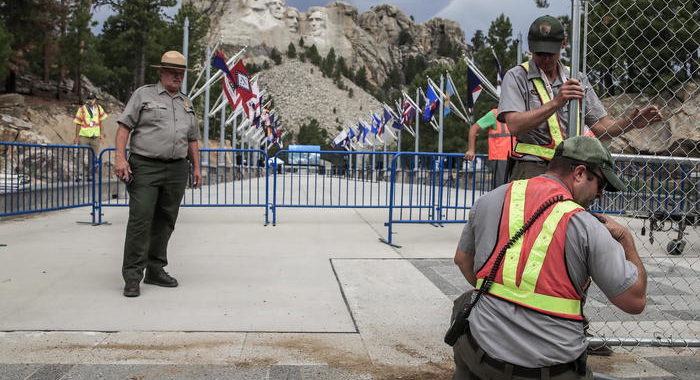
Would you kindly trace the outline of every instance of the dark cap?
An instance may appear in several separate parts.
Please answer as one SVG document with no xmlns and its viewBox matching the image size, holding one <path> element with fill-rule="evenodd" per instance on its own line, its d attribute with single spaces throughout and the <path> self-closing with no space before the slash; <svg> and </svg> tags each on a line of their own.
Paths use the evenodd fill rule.
<svg viewBox="0 0 700 380">
<path fill-rule="evenodd" d="M 599 168 L 607 181 L 607 185 L 605 190 L 613 192 L 624 190 L 626 187 L 619 177 L 614 172 L 614 160 L 608 150 L 603 146 L 599 140 L 593 137 L 585 136 L 577 136 L 565 140 L 556 148 L 554 158 L 560 156 L 583 163 L 593 168 Z"/>
<path fill-rule="evenodd" d="M 534 53 L 543 53 L 556 54 L 561 52 L 561 44 L 565 38 L 565 33 L 564 28 L 560 21 L 557 18 L 547 15 L 538 18 L 531 24 L 528 35 L 529 50 Z"/>
<path fill-rule="evenodd" d="M 95 93 L 91 92 L 86 96 L 86 99 L 95 99 L 97 98 Z"/>
</svg>

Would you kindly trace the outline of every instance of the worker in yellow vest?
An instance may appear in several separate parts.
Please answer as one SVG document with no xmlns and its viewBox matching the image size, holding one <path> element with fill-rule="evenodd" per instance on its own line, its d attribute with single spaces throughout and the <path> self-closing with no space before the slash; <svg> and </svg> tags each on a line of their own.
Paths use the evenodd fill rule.
<svg viewBox="0 0 700 380">
<path fill-rule="evenodd" d="M 505 123 L 502 123 L 497 120 L 498 109 L 494 108 L 488 112 L 470 127 L 468 139 L 468 149 L 465 155 L 465 159 L 472 161 L 475 157 L 475 152 L 476 138 L 479 131 L 484 129 L 488 129 L 488 158 L 490 165 L 492 176 L 492 188 L 495 188 L 507 182 L 507 165 L 508 159 L 511 154 L 513 145 L 513 137 L 509 131 Z"/>
<path fill-rule="evenodd" d="M 97 104 L 95 93 L 88 94 L 86 104 L 82 105 L 77 111 L 73 121 L 76 125 L 75 133 L 74 144 L 79 145 L 89 146 L 94 150 L 96 157 L 100 152 L 100 143 L 104 140 L 105 136 L 102 126 L 102 122 L 109 116 L 104 110 L 101 105 Z"/>
<path fill-rule="evenodd" d="M 616 120 L 609 116 L 592 87 L 585 81 L 570 77 L 570 70 L 560 62 L 561 49 L 566 45 L 565 30 L 560 21 L 552 16 L 543 16 L 536 19 L 530 27 L 528 35 L 529 50 L 533 53 L 532 59 L 509 70 L 504 77 L 500 95 L 498 120 L 507 123 L 508 127 L 517 140 L 511 162 L 510 180 L 531 178 L 544 172 L 554 153 L 555 148 L 567 137 L 568 109 L 567 105 L 569 101 L 584 101 L 586 113 L 581 123 L 587 125 L 596 137 L 614 137 L 636 128 L 643 128 L 664 118 L 659 109 L 653 105 L 634 110 L 625 117 Z M 584 125 L 580 125 L 579 130 L 583 130 Z"/>
</svg>

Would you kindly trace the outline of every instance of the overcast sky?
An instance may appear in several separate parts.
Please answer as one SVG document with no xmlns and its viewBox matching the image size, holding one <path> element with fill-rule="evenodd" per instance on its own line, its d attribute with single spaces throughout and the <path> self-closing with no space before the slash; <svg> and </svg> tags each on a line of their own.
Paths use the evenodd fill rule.
<svg viewBox="0 0 700 380">
<path fill-rule="evenodd" d="M 534 19 L 541 15 L 549 14 L 555 17 L 570 13 L 571 0 L 550 0 L 550 7 L 541 9 L 536 7 L 534 0 L 394 0 L 376 1 L 364 0 L 344 0 L 354 5 L 362 12 L 375 5 L 384 4 L 391 4 L 397 6 L 409 15 L 413 15 L 417 22 L 423 22 L 437 16 L 454 20 L 460 24 L 466 35 L 468 43 L 477 29 L 481 29 L 486 33 L 491 22 L 502 13 L 509 17 L 513 27 L 514 37 L 521 31 L 526 41 L 528 27 Z M 311 6 L 321 6 L 327 4 L 331 0 L 287 0 L 287 5 L 305 11 Z M 110 12 L 108 7 L 103 6 L 97 9 L 94 19 L 101 24 Z M 175 14 L 175 9 L 166 10 L 166 14 Z M 98 34 L 101 30 L 101 25 L 93 30 Z"/>
</svg>

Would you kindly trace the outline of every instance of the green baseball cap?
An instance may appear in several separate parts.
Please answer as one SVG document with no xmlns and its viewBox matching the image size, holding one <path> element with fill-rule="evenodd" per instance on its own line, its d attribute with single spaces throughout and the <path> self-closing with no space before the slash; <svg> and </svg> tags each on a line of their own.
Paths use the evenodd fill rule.
<svg viewBox="0 0 700 380">
<path fill-rule="evenodd" d="M 614 172 L 614 160 L 609 152 L 597 138 L 586 136 L 577 136 L 565 140 L 556 148 L 554 158 L 559 156 L 578 161 L 592 168 L 599 168 L 607 182 L 605 190 L 613 192 L 624 190 L 626 186 L 618 176 Z"/>
<path fill-rule="evenodd" d="M 528 34 L 528 38 L 529 50 L 534 53 L 543 53 L 556 54 L 561 52 L 561 45 L 565 38 L 565 33 L 564 28 L 560 21 L 557 18 L 547 15 L 537 18 L 531 25 Z"/>
</svg>

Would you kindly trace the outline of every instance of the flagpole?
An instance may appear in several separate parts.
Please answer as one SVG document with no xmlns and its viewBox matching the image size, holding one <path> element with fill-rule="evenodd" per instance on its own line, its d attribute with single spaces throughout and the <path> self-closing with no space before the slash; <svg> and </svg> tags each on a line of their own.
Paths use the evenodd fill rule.
<svg viewBox="0 0 700 380">
<path fill-rule="evenodd" d="M 448 71 L 447 76 L 448 78 L 452 84 L 455 94 L 462 108 L 462 111 L 468 116 L 469 116 L 467 111 L 468 109 L 469 108 L 465 107 L 457 89 L 453 79 L 452 78 L 450 73 Z M 463 119 L 469 124 L 471 124 L 471 120 L 463 115 Z"/>
<path fill-rule="evenodd" d="M 581 18 L 581 14 L 583 10 L 582 5 L 582 0 L 572 0 L 572 15 L 571 19 L 572 31 L 571 47 L 570 76 L 572 78 L 579 79 L 580 64 L 581 58 L 580 49 L 581 31 L 580 22 Z M 579 101 L 569 101 L 568 106 L 568 120 L 567 137 L 571 138 L 578 135 L 579 117 Z"/>
<path fill-rule="evenodd" d="M 209 129 L 210 95 L 210 85 L 205 88 L 203 124 L 204 122 L 203 131 L 203 148 L 208 150 L 209 144 Z M 211 77 L 211 65 L 208 61 L 205 68 L 205 75 L 207 83 L 208 83 Z M 204 154 L 203 166 L 208 166 L 208 154 Z M 206 53 L 208 57 L 211 55 L 211 48 L 208 44 Z"/>
<path fill-rule="evenodd" d="M 439 130 L 438 153 L 443 153 L 443 141 L 444 109 L 444 100 L 441 100 L 439 107 Z M 444 93 L 444 74 L 442 74 L 440 81 L 440 91 Z"/>
<path fill-rule="evenodd" d="M 416 107 L 415 116 L 415 152 L 416 154 L 414 158 L 414 169 L 417 170 L 418 168 L 419 139 L 420 137 L 419 132 L 420 114 L 418 111 L 420 107 Z M 420 88 L 416 88 L 416 100 L 415 105 L 418 105 L 420 101 Z"/>
<path fill-rule="evenodd" d="M 185 58 L 185 62 L 188 62 L 189 35 L 189 18 L 186 16 L 183 25 L 183 44 L 182 53 Z M 184 70 L 184 75 L 182 83 L 181 91 L 185 94 L 187 94 L 187 81 L 188 79 L 187 70 Z"/>
<path fill-rule="evenodd" d="M 400 130 L 399 129 L 398 134 L 397 153 L 401 153 L 401 144 L 402 130 Z M 397 167 L 400 171 L 401 167 L 401 161 L 400 157 L 401 157 L 400 155 L 397 163 Z"/>
<path fill-rule="evenodd" d="M 387 148 L 387 138 L 386 138 L 384 139 L 383 140 L 383 151 L 384 149 L 383 159 L 382 164 L 383 162 L 383 170 L 387 170 L 387 154 L 386 156 Z"/>
<path fill-rule="evenodd" d="M 237 117 L 234 113 L 232 128 L 232 149 L 234 149 L 232 163 L 233 167 L 235 167 L 237 162 L 236 152 L 235 151 L 237 144 L 237 128 L 238 126 Z"/>
<path fill-rule="evenodd" d="M 220 132 L 220 142 L 219 149 L 224 149 L 225 141 L 225 125 L 226 115 L 225 108 L 221 109 Z M 219 156 L 218 161 L 218 166 L 223 166 L 225 169 L 225 152 L 221 151 L 218 156 Z"/>
</svg>

